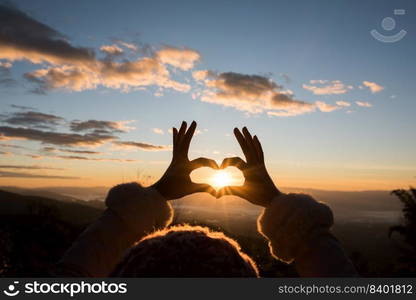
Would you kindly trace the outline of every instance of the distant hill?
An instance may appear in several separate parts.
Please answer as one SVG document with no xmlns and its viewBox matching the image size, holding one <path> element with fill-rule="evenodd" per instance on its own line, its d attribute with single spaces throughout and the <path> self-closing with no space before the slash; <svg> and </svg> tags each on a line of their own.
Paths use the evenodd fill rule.
<svg viewBox="0 0 416 300">
<path fill-rule="evenodd" d="M 365 191 L 336 191 L 301 188 L 283 188 L 283 192 L 300 192 L 310 194 L 320 201 L 326 202 L 339 208 L 362 210 L 383 210 L 381 211 L 390 210 L 396 210 L 400 209 L 400 203 L 397 198 L 391 195 L 389 191 L 382 190 L 378 191 L 377 190 Z"/>
<path fill-rule="evenodd" d="M 36 196 L 62 201 L 64 202 L 77 203 L 94 207 L 101 209 L 104 209 L 105 206 L 104 201 L 104 197 L 102 198 L 97 197 L 97 198 L 92 197 L 87 199 L 82 198 L 84 197 L 78 198 L 60 193 L 60 189 L 55 189 L 51 190 L 48 188 L 23 188 L 12 186 L 4 186 L 0 188 L 0 190 L 6 191 L 22 195 Z"/>
<path fill-rule="evenodd" d="M 103 201 L 85 201 L 69 197 L 59 197 L 59 200 L 35 195 L 22 195 L 30 191 L 21 189 L 21 194 L 0 190 L 0 250 L 11 247 L 7 253 L 7 265 L 13 266 L 2 273 L 0 264 L 0 277 L 5 276 L 44 276 L 43 271 L 38 270 L 38 266 L 46 267 L 56 262 L 86 225 L 94 221 L 103 211 Z M 336 222 L 333 230 L 355 262 L 361 266 L 360 271 L 363 276 L 395 276 L 395 263 L 399 255 L 398 246 L 402 242 L 396 238 L 390 240 L 387 235 L 390 225 L 397 224 L 401 206 L 400 202 L 385 191 L 353 192 L 338 192 L 311 190 L 302 190 L 327 203 L 332 207 L 336 217 Z M 226 233 L 240 242 L 244 250 L 259 263 L 264 276 L 293 276 L 293 270 L 277 263 L 269 254 L 266 241 L 257 233 L 256 220 L 262 209 L 239 198 L 230 196 L 219 199 L 203 194 L 198 194 L 171 202 L 175 208 L 174 224 L 188 223 L 206 225 Z M 56 191 L 50 192 L 46 191 L 43 195 L 52 196 Z"/>
<path fill-rule="evenodd" d="M 0 190 L 0 215 L 31 215 L 35 213 L 48 214 L 54 215 L 57 218 L 65 222 L 78 225 L 84 225 L 92 222 L 100 215 L 103 209 L 88 205 L 88 201 L 77 200 L 63 201 L 44 197 L 29 195 L 23 195 L 2 190 Z"/>
<path fill-rule="evenodd" d="M 108 191 L 111 187 L 102 186 L 88 187 L 80 187 L 72 186 L 74 187 L 69 186 L 69 187 L 65 186 L 61 187 L 57 186 L 52 186 L 54 187 L 50 187 L 36 188 L 31 190 L 39 190 L 48 191 L 71 197 L 82 200 L 104 200 Z"/>
<path fill-rule="evenodd" d="M 21 194 L 30 195 L 35 195 L 44 196 L 60 200 L 87 200 L 85 201 L 94 200 L 104 200 L 105 197 L 110 187 L 101 186 L 95 187 L 61 187 L 57 186 L 36 188 L 31 188 L 11 186 L 0 186 L 0 189 Z"/>
<path fill-rule="evenodd" d="M 312 195 L 316 200 L 324 202 L 328 204 L 334 212 L 336 223 L 350 223 L 354 222 L 365 223 L 379 223 L 394 224 L 398 222 L 401 215 L 402 204 L 388 191 L 360 191 L 356 192 L 340 191 L 330 191 L 307 189 L 286 188 L 281 190 L 286 193 L 295 192 L 300 192 Z M 174 207 L 181 210 L 181 214 L 188 214 L 196 219 L 200 216 L 207 216 L 218 219 L 221 215 L 225 218 L 232 217 L 237 217 L 245 219 L 249 218 L 254 219 L 259 215 L 262 209 L 238 197 L 230 196 L 216 199 L 207 194 L 195 194 L 173 202 Z"/>
<path fill-rule="evenodd" d="M 375 222 L 381 222 L 396 223 L 401 213 L 401 203 L 387 191 L 332 191 L 304 188 L 282 188 L 281 190 L 286 193 L 295 192 L 301 192 L 310 194 L 318 200 L 329 204 L 333 210 L 337 222 L 359 222 L 363 221 L 372 223 Z M 104 209 L 104 200 L 109 188 L 104 186 L 92 187 L 55 187 L 29 188 L 9 187 L 0 187 L 0 189 L 23 195 L 30 195 L 37 196 L 59 200 L 65 202 L 70 202 L 84 204 L 100 209 Z M 197 194 L 172 202 L 175 207 L 190 211 L 193 214 L 202 214 L 205 212 L 217 212 L 226 209 L 227 213 L 240 215 L 243 217 L 256 217 L 259 213 L 261 209 L 240 198 L 230 196 L 219 199 L 215 199 L 207 194 Z"/>
<path fill-rule="evenodd" d="M 68 202 L 75 202 L 79 201 L 79 199 L 69 196 L 54 192 L 50 190 L 41 188 L 37 188 L 31 189 L 27 188 L 23 188 L 12 186 L 2 186 L 0 189 L 6 191 L 18 194 L 43 197 L 58 200 Z"/>
<path fill-rule="evenodd" d="M 320 201 L 326 202 L 332 207 L 336 214 L 342 218 L 345 212 L 356 211 L 395 211 L 399 212 L 401 209 L 401 204 L 394 196 L 390 195 L 390 191 L 335 191 L 304 188 L 282 187 L 281 190 L 286 193 L 295 192 L 301 192 L 310 194 Z M 0 189 L 24 195 L 34 195 L 69 202 L 73 202 L 89 200 L 98 201 L 103 201 L 110 187 L 101 186 L 93 187 L 53 187 L 31 188 L 26 188 L 10 186 L 0 186 Z M 209 209 L 216 201 L 211 196 L 203 194 L 196 194 L 179 201 L 179 202 L 194 203 L 200 206 L 199 203 L 204 205 L 200 208 Z M 239 208 L 250 209 L 254 207 L 248 202 L 236 197 L 227 197 L 227 205 L 232 204 Z"/>
</svg>

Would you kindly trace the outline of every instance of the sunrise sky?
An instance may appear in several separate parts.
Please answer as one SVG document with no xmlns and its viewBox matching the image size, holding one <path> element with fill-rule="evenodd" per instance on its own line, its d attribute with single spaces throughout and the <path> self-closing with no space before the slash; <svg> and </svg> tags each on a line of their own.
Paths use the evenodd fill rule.
<svg viewBox="0 0 416 300">
<path fill-rule="evenodd" d="M 181 120 L 198 121 L 198 131 L 191 145 L 190 158 L 205 156 L 221 162 L 223 158 L 242 154 L 232 132 L 234 127 L 246 126 L 259 137 L 265 151 L 267 167 L 278 186 L 344 190 L 387 190 L 416 184 L 416 125 L 415 118 L 416 106 L 415 17 L 416 1 L 100 1 L 29 1 L 0 1 L 0 185 L 34 186 L 108 186 L 133 180 L 151 183 L 164 172 L 171 158 L 171 127 L 180 125 Z M 372 28 L 389 37 L 404 29 L 408 34 L 395 43 L 383 43 L 369 35 Z M 389 31 L 384 29 L 381 22 L 386 16 L 395 19 L 395 28 Z M 406 14 L 394 15 L 394 9 L 404 9 Z M 209 175 L 201 172 L 200 180 Z"/>
</svg>

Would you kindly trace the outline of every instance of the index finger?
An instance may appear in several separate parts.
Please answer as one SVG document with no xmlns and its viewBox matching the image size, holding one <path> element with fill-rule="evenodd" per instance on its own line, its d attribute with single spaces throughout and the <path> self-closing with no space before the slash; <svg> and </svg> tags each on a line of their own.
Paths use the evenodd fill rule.
<svg viewBox="0 0 416 300">
<path fill-rule="evenodd" d="M 247 143 L 244 137 L 238 128 L 235 128 L 234 130 L 234 134 L 244 154 L 248 164 L 249 162 L 250 164 L 251 159 Z"/>
<path fill-rule="evenodd" d="M 178 131 L 174 126 L 172 129 L 173 146 L 173 154 L 175 157 L 175 154 L 178 150 L 177 142 L 178 138 Z"/>
<path fill-rule="evenodd" d="M 251 134 L 248 130 L 247 127 L 243 127 L 242 131 L 243 135 L 245 138 L 247 146 L 247 150 L 250 156 L 250 159 L 253 161 L 257 160 L 258 156 L 253 142 L 253 138 Z"/>
<path fill-rule="evenodd" d="M 183 121 L 179 130 L 177 137 L 177 146 L 180 148 L 182 148 L 182 142 L 184 138 L 187 126 L 187 123 L 184 121 Z"/>
<path fill-rule="evenodd" d="M 183 150 L 186 154 L 188 153 L 191 141 L 196 129 L 197 125 L 198 124 L 194 121 L 193 121 L 190 126 L 188 130 L 185 134 L 183 141 Z"/>
<path fill-rule="evenodd" d="M 258 154 L 260 161 L 264 163 L 264 153 L 260 142 L 257 136 L 255 135 L 253 139 L 253 142 Z"/>
</svg>

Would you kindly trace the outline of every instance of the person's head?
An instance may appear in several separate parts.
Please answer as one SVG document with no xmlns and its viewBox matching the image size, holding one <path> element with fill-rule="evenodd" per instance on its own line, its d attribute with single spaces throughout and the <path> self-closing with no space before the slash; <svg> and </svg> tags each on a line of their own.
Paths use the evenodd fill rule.
<svg viewBox="0 0 416 300">
<path fill-rule="evenodd" d="M 131 248 L 126 255 L 113 272 L 111 276 L 120 277 L 258 277 L 258 270 L 254 262 L 251 258 L 241 251 L 240 247 L 237 242 L 227 237 L 222 232 L 215 232 L 211 231 L 207 228 L 196 226 L 183 225 L 156 232 L 144 238 Z"/>
</svg>

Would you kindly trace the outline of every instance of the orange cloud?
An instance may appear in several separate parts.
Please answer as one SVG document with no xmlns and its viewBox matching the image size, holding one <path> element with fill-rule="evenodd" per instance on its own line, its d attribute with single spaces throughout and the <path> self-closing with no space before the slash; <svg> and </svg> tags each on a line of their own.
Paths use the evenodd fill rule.
<svg viewBox="0 0 416 300">
<path fill-rule="evenodd" d="M 170 78 L 170 73 L 166 66 L 154 57 L 146 57 L 135 61 L 115 62 L 102 62 L 98 77 L 99 83 L 106 87 L 117 89 L 129 90 L 129 88 L 150 86 L 151 85 L 155 85 L 164 88 L 170 88 L 182 92 L 186 92 L 190 90 L 190 86 L 187 84 L 181 83 Z"/>
<path fill-rule="evenodd" d="M 30 72 L 24 74 L 25 78 L 37 84 L 38 84 L 37 92 L 43 93 L 49 90 L 56 89 L 64 89 L 74 91 L 81 91 L 89 89 L 95 89 L 99 83 L 99 80 L 92 71 L 91 73 L 85 69 L 79 67 L 64 65 L 65 66 L 51 67 Z"/>
<path fill-rule="evenodd" d="M 157 58 L 159 59 L 162 64 L 168 64 L 180 69 L 184 70 L 188 70 L 194 67 L 195 62 L 197 62 L 200 58 L 200 54 L 196 51 L 191 49 L 185 48 L 178 48 L 169 46 L 163 48 L 156 53 Z"/>
<path fill-rule="evenodd" d="M 316 101 L 315 103 L 319 110 L 323 112 L 331 112 L 340 108 L 340 106 L 334 105 L 329 104 L 322 101 Z"/>
<path fill-rule="evenodd" d="M 192 73 L 193 78 L 198 81 L 200 81 L 204 80 L 211 75 L 214 75 L 207 70 L 197 70 Z"/>
<path fill-rule="evenodd" d="M 272 80 L 264 76 L 256 75 L 251 75 L 229 72 L 217 74 L 209 71 L 197 71 L 192 75 L 198 80 L 204 80 L 205 89 L 200 95 L 201 101 L 217 104 L 234 108 L 251 113 L 260 113 L 265 111 L 271 116 L 292 116 L 302 114 L 313 111 L 315 108 L 314 104 L 294 99 L 292 94 L 286 91 Z"/>
<path fill-rule="evenodd" d="M 126 92 L 134 88 L 145 87 L 153 85 L 165 88 L 173 89 L 182 92 L 186 92 L 190 90 L 190 85 L 170 79 L 170 73 L 165 66 L 153 58 L 144 58 L 135 61 L 117 62 L 109 62 L 111 61 L 97 63 L 94 69 L 71 66 L 67 66 L 51 67 L 30 72 L 25 74 L 25 77 L 38 85 L 41 92 L 43 92 L 54 89 L 64 89 L 74 91 L 80 91 L 94 89 L 100 85 L 109 88 L 116 89 L 120 89 Z"/>
<path fill-rule="evenodd" d="M 384 88 L 384 87 L 374 82 L 367 81 L 363 81 L 363 85 L 369 88 L 372 93 L 377 93 L 383 90 Z"/>
<path fill-rule="evenodd" d="M 351 103 L 350 103 L 346 101 L 340 100 L 341 101 L 336 101 L 336 103 L 338 106 L 347 107 L 351 106 Z"/>
<path fill-rule="evenodd" d="M 124 53 L 123 49 L 122 49 L 116 45 L 104 45 L 100 47 L 100 50 L 105 53 L 109 55 L 120 55 Z"/>
</svg>

